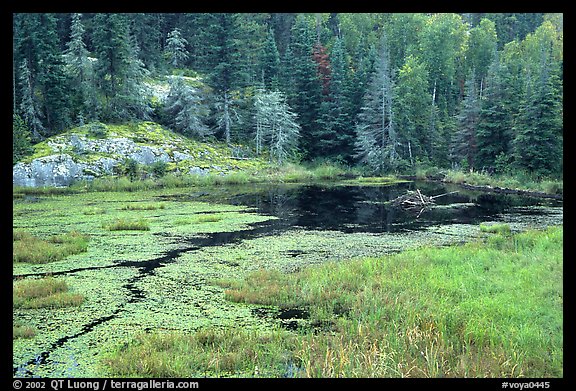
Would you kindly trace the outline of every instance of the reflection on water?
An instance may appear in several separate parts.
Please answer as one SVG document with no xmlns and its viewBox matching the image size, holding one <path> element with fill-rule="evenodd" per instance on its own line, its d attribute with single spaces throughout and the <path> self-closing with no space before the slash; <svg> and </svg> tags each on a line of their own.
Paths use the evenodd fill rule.
<svg viewBox="0 0 576 391">
<path fill-rule="evenodd" d="M 287 229 L 294 227 L 312 230 L 335 230 L 347 233 L 354 232 L 395 232 L 420 229 L 433 225 L 452 224 L 478 224 L 483 221 L 495 220 L 507 213 L 519 213 L 535 215 L 551 213 L 550 207 L 562 207 L 562 201 L 506 194 L 495 194 L 464 190 L 440 183 L 420 182 L 412 182 L 387 186 L 281 185 L 253 186 L 249 189 L 237 188 L 225 196 L 219 195 L 217 200 L 237 205 L 244 205 L 254 208 L 258 213 L 277 216 L 279 220 L 274 223 L 274 229 Z M 388 202 L 410 190 L 417 188 L 426 196 L 436 196 L 457 191 L 434 199 L 437 206 L 426 210 L 420 214 L 403 210 L 393 206 Z M 206 194 L 203 199 L 215 201 L 214 197 Z"/>
</svg>

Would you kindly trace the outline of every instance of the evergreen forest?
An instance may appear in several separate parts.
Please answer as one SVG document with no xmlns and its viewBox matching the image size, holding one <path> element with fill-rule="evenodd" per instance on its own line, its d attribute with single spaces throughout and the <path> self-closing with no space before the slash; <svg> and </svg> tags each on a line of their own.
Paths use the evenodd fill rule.
<svg viewBox="0 0 576 391">
<path fill-rule="evenodd" d="M 525 172 L 537 178 L 561 178 L 563 170 L 563 15 L 555 13 L 86 13 L 17 13 L 13 17 L 13 163 L 30 153 L 32 145 L 74 127 L 93 122 L 116 123 L 150 119 L 194 139 L 246 146 L 255 156 L 265 152 L 279 164 L 289 161 L 328 161 L 350 166 L 363 166 L 373 173 L 408 172 L 418 165 L 499 173 Z M 168 81 L 162 101 L 153 92 L 156 80 Z"/>
</svg>

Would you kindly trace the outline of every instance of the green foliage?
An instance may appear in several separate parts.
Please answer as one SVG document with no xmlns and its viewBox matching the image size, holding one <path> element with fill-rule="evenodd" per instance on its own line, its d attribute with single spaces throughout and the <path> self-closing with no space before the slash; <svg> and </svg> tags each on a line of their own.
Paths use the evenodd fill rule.
<svg viewBox="0 0 576 391">
<path fill-rule="evenodd" d="M 469 168 L 494 168 L 529 171 L 541 177 L 561 177 L 563 154 L 563 22 L 561 14 L 523 13 L 499 14 L 416 13 L 380 14 L 191 13 L 187 14 L 138 13 L 132 14 L 105 13 L 79 14 L 15 13 L 13 38 L 14 114 L 20 115 L 34 142 L 65 131 L 71 124 L 96 121 L 115 122 L 151 118 L 194 138 L 210 136 L 230 142 L 254 143 L 254 92 L 259 88 L 283 93 L 301 128 L 296 148 L 303 159 L 328 158 L 349 163 L 366 163 L 370 154 L 372 169 L 390 171 L 414 168 L 415 161 L 426 159 L 441 169 L 465 159 Z M 376 93 L 375 74 L 382 74 L 383 62 L 378 50 L 383 35 L 388 37 L 387 69 L 397 82 L 384 88 L 393 92 L 390 129 L 385 151 L 366 136 L 356 137 L 355 130 L 365 133 L 369 118 L 378 123 L 378 116 L 368 109 Z M 176 76 L 167 97 L 164 87 L 155 89 L 169 72 Z M 477 116 L 475 133 L 463 120 Z M 474 87 L 479 102 L 471 102 L 467 89 Z M 481 106 L 480 113 L 472 115 L 472 104 Z M 13 162 L 22 156 L 15 144 Z M 450 155 L 450 142 L 461 152 Z M 375 152 L 357 154 L 358 148 Z M 186 76 L 186 86 L 177 84 Z"/>
<path fill-rule="evenodd" d="M 286 332 L 278 329 L 267 332 L 260 332 L 227 328 L 222 329 L 202 328 L 191 334 L 169 333 L 139 334 L 134 343 L 118 349 L 107 356 L 103 361 L 115 375 L 135 377 L 178 377 L 185 373 L 201 373 L 205 376 L 215 377 L 228 376 L 253 377 L 275 377 L 288 365 L 291 358 L 286 352 L 286 348 L 290 346 L 290 339 Z"/>
<path fill-rule="evenodd" d="M 107 134 L 107 126 L 99 122 L 94 122 L 87 125 L 87 134 L 90 136 L 98 139 L 105 138 Z"/>
<path fill-rule="evenodd" d="M 309 313 L 308 323 L 315 326 L 292 333 L 278 329 L 262 331 L 239 327 L 201 328 L 193 332 L 156 332 L 138 335 L 135 340 L 106 355 L 104 362 L 115 376 L 144 377 L 178 377 L 195 373 L 206 376 L 277 377 L 540 377 L 561 377 L 563 373 L 562 247 L 564 234 L 561 228 L 550 228 L 543 231 L 528 231 L 517 235 L 491 236 L 487 242 L 480 241 L 464 245 L 439 248 L 425 247 L 393 255 L 334 263 L 305 268 L 293 273 L 258 269 L 239 279 L 225 278 L 213 282 L 224 288 L 227 300 L 286 309 L 302 308 Z"/>
<path fill-rule="evenodd" d="M 150 171 L 155 177 L 160 178 L 166 175 L 168 167 L 168 163 L 163 161 L 157 161 L 153 163 L 152 163 L 149 168 Z"/>
<path fill-rule="evenodd" d="M 15 114 L 13 116 L 13 137 L 12 139 L 13 143 L 12 147 L 13 155 L 13 164 L 15 164 L 24 157 L 30 155 L 33 151 L 31 143 L 31 135 L 26 125 L 19 115 Z"/>
</svg>

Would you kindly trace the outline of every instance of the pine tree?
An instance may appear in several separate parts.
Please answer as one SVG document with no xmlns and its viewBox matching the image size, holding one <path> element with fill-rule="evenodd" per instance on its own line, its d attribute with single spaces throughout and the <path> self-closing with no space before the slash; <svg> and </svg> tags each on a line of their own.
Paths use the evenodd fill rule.
<svg viewBox="0 0 576 391">
<path fill-rule="evenodd" d="M 472 74 L 466 82 L 466 88 L 465 97 L 463 101 L 459 112 L 456 116 L 457 124 L 457 129 L 453 136 L 451 148 L 451 154 L 453 162 L 458 164 L 464 162 L 468 168 L 473 168 L 476 166 L 477 142 L 476 133 L 480 115 L 480 104 L 478 95 L 475 84 L 475 75 L 473 71 Z"/>
<path fill-rule="evenodd" d="M 175 27 L 168 35 L 166 42 L 166 52 L 169 58 L 170 64 L 175 68 L 185 63 L 189 56 L 189 52 L 186 48 L 188 41 L 184 38 L 183 38 L 179 29 Z"/>
<path fill-rule="evenodd" d="M 510 116 L 505 104 L 504 95 L 504 87 L 502 77 L 504 69 L 496 52 L 493 57 L 493 61 L 489 68 L 486 78 L 486 85 L 481 103 L 481 109 L 479 121 L 477 128 L 477 167 L 482 168 L 495 169 L 500 156 L 508 155 L 510 153 L 511 131 L 512 124 Z"/>
<path fill-rule="evenodd" d="M 31 130 L 33 139 L 35 141 L 41 141 L 44 137 L 45 128 L 41 119 L 41 113 L 38 107 L 38 104 L 36 100 L 32 80 L 32 76 L 28 66 L 28 61 L 24 59 L 20 68 L 20 79 L 21 93 L 20 112 L 25 122 Z"/>
<path fill-rule="evenodd" d="M 300 126 L 297 122 L 297 115 L 290 108 L 286 102 L 286 98 L 281 92 L 277 91 L 267 92 L 260 89 L 255 98 L 255 141 L 257 154 L 260 154 L 265 144 L 269 146 L 271 160 L 281 165 L 287 162 L 296 153 L 298 146 L 298 140 L 300 136 Z"/>
<path fill-rule="evenodd" d="M 31 137 L 30 132 L 27 127 L 25 123 L 19 115 L 13 113 L 13 149 L 12 147 L 13 155 L 13 164 L 17 163 L 20 160 L 24 157 L 32 153 L 33 149 L 31 145 Z"/>
<path fill-rule="evenodd" d="M 375 71 L 363 100 L 364 104 L 358 117 L 358 123 L 356 127 L 356 139 L 355 144 L 357 152 L 356 156 L 373 171 L 381 173 L 386 170 L 395 169 L 399 157 L 396 149 L 398 145 L 398 137 L 396 133 L 393 111 L 393 102 L 394 84 L 390 67 L 390 60 L 389 51 L 385 33 L 381 38 L 380 51 L 375 66 Z"/>
<path fill-rule="evenodd" d="M 170 118 L 169 123 L 175 130 L 189 137 L 203 138 L 211 134 L 210 130 L 205 123 L 205 119 L 208 113 L 208 109 L 197 91 L 193 88 L 186 84 L 183 78 L 179 76 L 175 76 L 169 79 L 170 88 L 165 105 L 165 112 L 167 117 Z"/>
<path fill-rule="evenodd" d="M 96 86 L 94 80 L 94 71 L 84 39 L 85 30 L 81 20 L 81 14 L 74 14 L 72 20 L 70 41 L 68 42 L 65 54 L 65 60 L 67 67 L 67 71 L 70 76 L 71 81 L 72 91 L 76 98 L 75 112 L 77 113 L 77 117 L 83 122 L 84 120 L 93 121 L 97 120 L 99 105 L 96 94 Z"/>
</svg>

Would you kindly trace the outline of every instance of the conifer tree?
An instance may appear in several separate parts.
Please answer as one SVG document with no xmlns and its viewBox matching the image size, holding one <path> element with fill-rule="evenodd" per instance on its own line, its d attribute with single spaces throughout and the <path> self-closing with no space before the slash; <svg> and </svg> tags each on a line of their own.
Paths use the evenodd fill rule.
<svg viewBox="0 0 576 391">
<path fill-rule="evenodd" d="M 280 59 L 273 31 L 269 29 L 265 45 L 263 46 L 260 65 L 262 74 L 262 81 L 264 88 L 271 89 L 275 89 L 279 87 Z"/>
<path fill-rule="evenodd" d="M 13 145 L 12 149 L 13 153 L 13 164 L 17 163 L 19 160 L 28 155 L 33 151 L 31 144 L 31 137 L 30 132 L 27 127 L 25 123 L 22 119 L 18 114 L 13 114 L 13 135 L 12 139 Z"/>
<path fill-rule="evenodd" d="M 105 120 L 147 119 L 149 114 L 150 110 L 145 98 L 146 91 L 143 85 L 143 81 L 147 71 L 138 56 L 139 49 L 133 36 L 130 32 L 127 16 L 122 14 L 97 14 L 94 21 L 101 27 L 95 31 L 93 39 L 97 58 L 96 77 L 97 83 L 105 99 L 103 110 L 103 115 Z"/>
<path fill-rule="evenodd" d="M 188 43 L 186 39 L 182 37 L 180 29 L 176 28 L 168 34 L 166 42 L 166 52 L 169 58 L 170 64 L 175 68 L 184 64 L 189 57 L 189 53 L 186 47 Z"/>
<path fill-rule="evenodd" d="M 256 153 L 261 154 L 264 144 L 269 146 L 271 160 L 281 165 L 287 162 L 287 160 L 293 157 L 298 148 L 298 140 L 300 136 L 300 125 L 296 122 L 297 116 L 290 108 L 286 102 L 285 95 L 278 91 L 267 92 L 263 90 L 259 90 L 254 100 L 255 106 L 255 135 Z"/>
<path fill-rule="evenodd" d="M 41 112 L 38 107 L 38 104 L 35 97 L 32 81 L 32 76 L 28 66 L 28 60 L 24 59 L 20 68 L 20 79 L 21 93 L 20 112 L 25 122 L 28 126 L 32 133 L 33 140 L 37 142 L 43 140 L 45 128 L 41 120 Z"/>
<path fill-rule="evenodd" d="M 84 119 L 90 121 L 98 120 L 98 107 L 99 105 L 96 94 L 96 86 L 94 80 L 94 71 L 84 39 L 85 30 L 81 20 L 81 14 L 74 14 L 72 19 L 70 40 L 67 44 L 67 48 L 65 52 L 65 60 L 67 67 L 67 71 L 70 76 L 71 81 L 72 91 L 76 98 L 76 110 L 77 116 L 83 123 Z"/>
<path fill-rule="evenodd" d="M 496 168 L 497 158 L 510 154 L 511 130 L 512 124 L 510 116 L 505 104 L 504 93 L 504 87 L 502 78 L 503 74 L 503 66 L 501 63 L 497 52 L 495 52 L 486 77 L 486 84 L 481 102 L 481 109 L 479 121 L 477 128 L 477 167 L 491 170 Z"/>
<path fill-rule="evenodd" d="M 197 91 L 186 83 L 182 77 L 175 76 L 169 79 L 170 89 L 165 104 L 165 111 L 166 115 L 169 119 L 169 124 L 177 131 L 190 137 L 203 138 L 211 134 L 209 127 L 205 123 L 205 119 L 208 114 L 208 109 Z"/>
<path fill-rule="evenodd" d="M 457 126 L 456 131 L 453 135 L 451 149 L 452 162 L 459 164 L 464 162 L 468 168 L 473 168 L 476 166 L 477 142 L 476 133 L 480 115 L 480 104 L 475 82 L 475 73 L 473 72 L 466 82 L 466 88 L 465 97 L 463 101 L 459 112 L 456 116 Z"/>
<path fill-rule="evenodd" d="M 59 38 L 57 32 L 56 17 L 52 14 L 40 14 L 40 27 L 42 30 L 40 37 L 38 48 L 39 53 L 38 72 L 38 79 L 39 87 L 42 93 L 42 103 L 46 126 L 48 135 L 56 134 L 70 125 L 70 106 L 68 96 L 69 85 L 64 69 L 64 63 L 61 55 Z"/>
<path fill-rule="evenodd" d="M 319 155 L 316 143 L 317 120 L 319 116 L 319 110 L 322 99 L 322 86 L 317 73 L 317 67 L 312 56 L 312 51 L 314 44 L 314 38 L 310 23 L 304 15 L 298 15 L 292 30 L 292 36 L 283 65 L 287 68 L 284 74 L 286 78 L 283 82 L 283 89 L 287 94 L 288 103 L 297 115 L 302 125 L 301 138 L 301 150 L 306 158 L 311 159 Z"/>
<path fill-rule="evenodd" d="M 395 169 L 399 157 L 397 152 L 398 138 L 396 132 L 393 111 L 393 104 L 394 84 L 390 67 L 390 60 L 389 51 L 385 35 L 382 35 L 379 54 L 376 61 L 374 73 L 367 91 L 363 99 L 364 104 L 358 117 L 358 123 L 356 127 L 356 138 L 355 145 L 358 159 L 375 172 L 381 173 L 387 170 Z"/>
<path fill-rule="evenodd" d="M 429 122 L 429 113 L 430 95 L 428 92 L 428 73 L 424 65 L 419 58 L 409 55 L 406 60 L 403 66 L 399 69 L 397 82 L 395 88 L 395 95 L 396 97 L 394 106 L 396 115 L 396 126 L 402 137 L 400 141 L 402 145 L 400 155 L 405 159 L 409 159 L 412 165 L 417 157 L 421 159 L 426 159 L 430 157 L 432 149 L 432 136 L 428 130 Z"/>
</svg>

